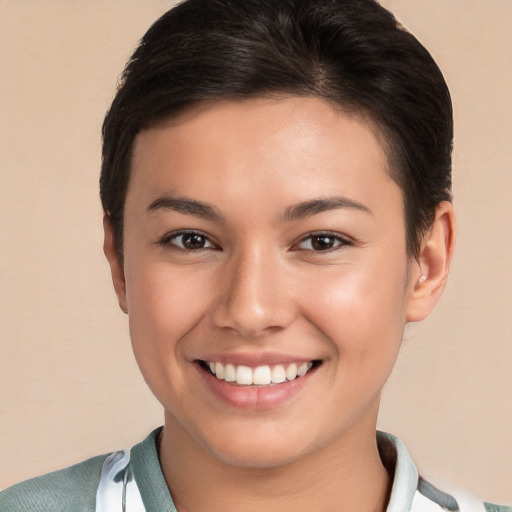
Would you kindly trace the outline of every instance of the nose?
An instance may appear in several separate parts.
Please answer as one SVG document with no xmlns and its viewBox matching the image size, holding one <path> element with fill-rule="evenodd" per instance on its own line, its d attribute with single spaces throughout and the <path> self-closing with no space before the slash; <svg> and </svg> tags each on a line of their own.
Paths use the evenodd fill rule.
<svg viewBox="0 0 512 512">
<path fill-rule="evenodd" d="M 280 258 L 270 250 L 261 248 L 252 248 L 237 256 L 223 273 L 219 289 L 220 295 L 213 311 L 213 320 L 216 326 L 225 329 L 236 331 L 238 335 L 250 338 L 256 338 L 285 329 L 294 319 L 296 315 L 296 309 L 293 298 L 292 286 Z"/>
</svg>

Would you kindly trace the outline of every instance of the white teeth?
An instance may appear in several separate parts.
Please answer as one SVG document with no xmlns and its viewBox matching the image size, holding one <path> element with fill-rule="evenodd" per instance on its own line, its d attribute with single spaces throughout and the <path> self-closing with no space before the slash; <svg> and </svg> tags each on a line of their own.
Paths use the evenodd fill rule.
<svg viewBox="0 0 512 512">
<path fill-rule="evenodd" d="M 238 366 L 236 370 L 236 380 L 237 384 L 242 385 L 252 385 L 253 373 L 252 369 L 246 366 Z M 217 373 L 216 374 L 217 378 L 223 380 L 223 376 L 219 377 Z M 215 363 L 217 368 L 217 364 L 221 363 Z"/>
<path fill-rule="evenodd" d="M 303 363 L 299 365 L 297 371 L 297 375 L 300 377 L 304 376 L 309 370 L 312 366 L 312 363 L 310 362 L 306 362 L 308 363 Z"/>
<path fill-rule="evenodd" d="M 283 366 L 281 365 L 277 365 L 272 368 L 272 383 L 276 384 L 277 383 L 281 383 L 285 381 L 286 379 L 286 372 Z"/>
<path fill-rule="evenodd" d="M 289 380 L 294 380 L 297 376 L 297 364 L 293 363 L 291 364 L 290 364 L 286 370 L 286 379 Z"/>
<path fill-rule="evenodd" d="M 255 385 L 267 385 L 272 382 L 271 371 L 269 366 L 261 366 L 253 369 L 252 383 Z"/>
<path fill-rule="evenodd" d="M 225 364 L 218 362 L 206 362 L 207 365 L 215 376 L 219 379 L 228 382 L 236 382 L 236 384 L 244 386 L 267 386 L 273 384 L 279 384 L 287 381 L 291 381 L 299 377 L 303 377 L 314 365 L 311 361 L 302 363 L 292 363 L 288 365 L 279 364 L 272 367 L 267 365 L 254 368 L 242 365 L 238 366 L 231 364 Z"/>
<path fill-rule="evenodd" d="M 224 380 L 225 376 L 225 374 L 224 367 L 222 363 L 216 362 L 215 365 L 215 373 L 218 378 Z"/>
<path fill-rule="evenodd" d="M 224 379 L 228 382 L 232 382 L 236 381 L 236 369 L 234 365 L 232 364 L 227 364 L 225 368 L 225 372 Z"/>
</svg>

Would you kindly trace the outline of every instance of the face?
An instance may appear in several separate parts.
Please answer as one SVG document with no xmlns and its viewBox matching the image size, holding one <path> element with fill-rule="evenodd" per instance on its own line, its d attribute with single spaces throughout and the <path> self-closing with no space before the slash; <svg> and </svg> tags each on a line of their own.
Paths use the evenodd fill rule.
<svg viewBox="0 0 512 512">
<path fill-rule="evenodd" d="M 125 205 L 124 268 L 116 287 L 121 304 L 128 312 L 134 353 L 146 381 L 166 410 L 166 424 L 215 458 L 234 465 L 273 466 L 297 460 L 365 432 L 374 435 L 380 393 L 397 357 L 415 275 L 407 254 L 401 191 L 386 172 L 387 158 L 376 131 L 361 117 L 338 112 L 322 99 L 292 98 L 212 103 L 138 134 L 134 148 L 132 172 Z"/>
</svg>

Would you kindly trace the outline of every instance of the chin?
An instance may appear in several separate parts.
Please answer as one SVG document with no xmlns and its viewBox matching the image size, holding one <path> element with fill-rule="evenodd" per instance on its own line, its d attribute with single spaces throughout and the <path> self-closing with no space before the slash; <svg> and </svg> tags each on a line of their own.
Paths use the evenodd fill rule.
<svg viewBox="0 0 512 512">
<path fill-rule="evenodd" d="M 275 425 L 272 429 L 265 425 L 259 430 L 254 424 L 251 428 L 229 429 L 226 434 L 207 439 L 203 438 L 201 443 L 213 456 L 217 460 L 234 467 L 260 469 L 272 469 L 292 464 L 323 446 L 323 442 L 315 442 L 315 438 L 305 438 L 304 432 L 298 432 Z"/>
<path fill-rule="evenodd" d="M 235 450 L 231 446 L 229 450 L 224 449 L 219 451 L 211 450 L 214 457 L 227 465 L 240 468 L 253 469 L 275 469 L 280 467 L 289 465 L 299 459 L 301 455 L 295 450 L 280 446 L 263 446 L 258 443 L 251 443 L 251 446 L 237 446 Z"/>
</svg>

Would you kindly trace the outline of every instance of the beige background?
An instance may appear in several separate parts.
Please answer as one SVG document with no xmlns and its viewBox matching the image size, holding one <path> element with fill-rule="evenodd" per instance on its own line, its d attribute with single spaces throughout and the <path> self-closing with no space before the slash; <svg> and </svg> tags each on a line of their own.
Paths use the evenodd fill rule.
<svg viewBox="0 0 512 512">
<path fill-rule="evenodd" d="M 0 0 L 0 487 L 95 455 L 133 444 L 162 422 L 160 408 L 145 386 L 132 358 L 125 317 L 118 311 L 106 263 L 102 255 L 101 211 L 97 195 L 101 120 L 114 92 L 117 76 L 139 37 L 154 19 L 171 5 L 164 0 Z M 407 444 L 422 472 L 436 480 L 466 487 L 484 498 L 504 502 L 512 501 L 512 269 L 511 193 L 512 181 L 512 8 L 511 0 L 387 0 L 383 2 L 426 44 L 442 67 L 453 94 L 456 120 L 455 193 L 459 225 L 458 247 L 447 292 L 433 317 L 420 325 L 409 326 L 396 370 L 385 390 L 380 427 L 399 435 Z"/>
</svg>

